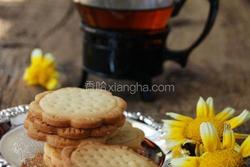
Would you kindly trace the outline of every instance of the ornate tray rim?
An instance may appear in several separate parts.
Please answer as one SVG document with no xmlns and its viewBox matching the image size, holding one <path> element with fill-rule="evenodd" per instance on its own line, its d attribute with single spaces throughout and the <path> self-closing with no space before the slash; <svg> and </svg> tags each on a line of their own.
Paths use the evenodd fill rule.
<svg viewBox="0 0 250 167">
<path fill-rule="evenodd" d="M 137 121 L 141 123 L 145 124 L 150 127 L 157 131 L 162 132 L 162 126 L 161 124 L 156 122 L 152 117 L 143 115 L 139 112 L 131 112 L 125 111 L 124 113 L 127 118 Z M 27 112 L 29 108 L 28 105 L 20 105 L 18 106 L 4 109 L 0 111 L 0 123 L 8 122 L 12 119 L 10 118 L 14 118 L 22 114 L 28 113 Z M 1 155 L 1 150 L 0 153 L 0 167 L 12 167 Z M 19 126 L 12 126 L 12 128 L 6 132 L 6 133 L 15 128 Z"/>
</svg>

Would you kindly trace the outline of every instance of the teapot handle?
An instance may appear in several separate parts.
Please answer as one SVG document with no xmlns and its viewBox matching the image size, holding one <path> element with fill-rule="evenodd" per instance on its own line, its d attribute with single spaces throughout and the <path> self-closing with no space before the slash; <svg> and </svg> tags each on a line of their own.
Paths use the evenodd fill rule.
<svg viewBox="0 0 250 167">
<path fill-rule="evenodd" d="M 203 41 L 207 36 L 211 30 L 214 24 L 218 13 L 219 5 L 219 0 L 208 0 L 210 5 L 209 13 L 207 19 L 205 26 L 203 30 L 203 31 L 199 37 L 189 48 L 181 50 L 172 50 L 168 48 L 163 52 L 165 52 L 164 55 L 166 60 L 171 60 L 175 61 L 181 65 L 183 67 L 185 67 L 187 63 L 187 60 L 190 54 L 197 46 L 203 42 Z M 178 15 L 179 12 L 183 6 L 185 4 L 186 0 L 178 0 L 175 5 L 175 8 L 172 16 L 174 16 Z"/>
</svg>

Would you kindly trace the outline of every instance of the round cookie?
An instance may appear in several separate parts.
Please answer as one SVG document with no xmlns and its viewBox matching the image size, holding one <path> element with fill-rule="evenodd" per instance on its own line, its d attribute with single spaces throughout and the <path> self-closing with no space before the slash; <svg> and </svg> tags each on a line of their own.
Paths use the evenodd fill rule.
<svg viewBox="0 0 250 167">
<path fill-rule="evenodd" d="M 126 102 L 122 99 L 118 97 L 112 95 L 110 92 L 98 89 L 91 89 L 69 88 L 64 88 L 53 92 L 46 95 L 40 100 L 39 105 L 43 111 L 42 113 L 43 121 L 53 126 L 60 127 L 68 127 L 70 126 L 76 128 L 95 128 L 100 126 L 103 124 L 111 124 L 122 116 L 124 111 L 126 107 Z"/>
<path fill-rule="evenodd" d="M 42 112 L 43 112 L 40 106 L 39 105 L 39 101 L 46 95 L 52 92 L 50 91 L 47 91 L 40 93 L 35 96 L 35 100 L 30 103 L 29 106 L 29 112 L 33 117 L 42 118 Z"/>
<path fill-rule="evenodd" d="M 58 149 L 53 147 L 46 143 L 44 145 L 44 156 L 46 156 L 46 158 L 49 158 L 49 163 L 47 164 L 53 165 L 57 167 L 63 167 L 63 163 L 61 157 L 61 153 L 62 149 Z"/>
<path fill-rule="evenodd" d="M 112 145 L 123 145 L 136 150 L 137 149 L 141 146 L 141 142 L 143 141 L 144 137 L 144 133 L 140 130 L 136 128 L 132 127 L 130 123 L 126 122 L 126 124 L 116 132 L 114 134 L 108 135 L 104 137 L 90 137 L 83 139 L 69 139 L 61 137 L 56 135 L 48 134 L 42 132 L 36 129 L 31 122 L 27 119 L 26 118 L 24 125 L 27 130 L 27 132 L 28 136 L 36 140 L 47 142 L 50 145 L 56 148 L 63 148 L 67 146 L 76 146 L 84 142 L 94 141 L 102 143 L 106 143 Z"/>
<path fill-rule="evenodd" d="M 29 137 L 35 140 L 46 142 L 50 145 L 56 148 L 63 148 L 67 146 L 76 146 L 80 144 L 81 143 L 92 141 L 94 141 L 104 143 L 106 142 L 108 136 L 106 137 L 100 137 L 90 138 L 92 137 L 81 139 L 69 139 L 65 138 L 55 135 L 45 133 L 38 130 L 33 126 L 32 122 L 30 122 L 27 118 L 24 123 L 24 127 L 27 129 L 27 133 Z"/>
<path fill-rule="evenodd" d="M 28 122 L 33 126 L 39 131 L 44 133 L 58 135 L 58 136 L 70 139 L 82 139 L 90 137 L 101 137 L 113 134 L 114 133 L 124 124 L 125 120 L 125 116 L 119 121 L 122 123 L 116 124 L 119 126 L 111 125 L 104 125 L 100 127 L 92 129 L 81 129 L 69 127 L 67 128 L 57 128 L 47 124 L 40 119 L 36 117 L 35 117 L 30 113 L 28 113 L 26 120 L 26 122 L 30 121 Z"/>
<path fill-rule="evenodd" d="M 50 92 L 46 92 L 44 93 L 38 94 L 36 97 L 36 99 L 38 100 L 33 101 L 30 103 L 29 108 L 29 114 L 36 118 L 40 120 L 42 120 L 42 115 L 43 111 L 39 105 L 39 101 L 36 101 L 39 100 L 44 96 Z M 112 122 L 111 122 L 107 125 L 113 125 L 119 127 L 123 126 L 125 120 L 125 116 L 123 115 L 121 115 L 121 116 L 117 118 L 117 119 Z M 39 97 L 38 99 L 37 97 L 38 95 Z M 52 126 L 50 127 L 54 127 L 56 126 Z M 47 122 L 46 125 L 48 125 Z M 105 123 L 104 125 L 106 125 Z"/>
<path fill-rule="evenodd" d="M 106 143 L 108 144 L 121 145 L 127 146 L 135 150 L 141 147 L 141 144 L 144 139 L 145 136 L 143 131 L 137 128 L 132 127 L 132 125 L 128 122 L 126 122 L 124 126 L 113 136 L 107 139 Z"/>
<path fill-rule="evenodd" d="M 25 122 L 27 122 L 33 126 L 38 130 L 45 133 L 54 134 L 57 132 L 57 128 L 49 125 L 43 122 L 42 122 L 40 118 L 35 116 L 29 111 L 25 120 Z M 28 129 L 25 125 L 24 127 L 27 129 Z"/>
<path fill-rule="evenodd" d="M 157 167 L 157 166 L 154 162 L 147 158 L 140 155 L 127 147 L 123 146 L 115 145 L 106 145 L 98 143 L 93 142 L 91 143 L 86 143 L 82 144 L 77 147 L 67 147 L 62 150 L 61 156 L 65 167 L 86 167 L 84 166 L 93 167 L 118 167 L 116 166 L 123 167 L 137 167 L 141 166 L 146 167 Z"/>
<path fill-rule="evenodd" d="M 50 145 L 56 148 L 62 149 L 62 148 L 70 146 L 77 146 L 82 143 L 95 141 L 96 142 L 100 143 L 104 143 L 106 142 L 106 138 L 105 137 L 101 138 L 88 138 L 80 140 L 76 140 L 63 138 L 55 135 L 47 135 L 46 142 Z"/>
<path fill-rule="evenodd" d="M 43 92 L 42 92 L 36 95 L 35 97 L 35 101 L 40 101 L 41 99 L 42 98 L 46 95 L 52 92 L 53 91 L 45 91 Z"/>
<path fill-rule="evenodd" d="M 24 125 L 24 126 L 27 130 L 27 135 L 31 138 L 35 140 L 42 141 L 46 141 L 47 139 L 47 134 L 44 133 L 39 131 L 32 126 L 29 122 L 30 121 L 25 120 Z"/>
</svg>

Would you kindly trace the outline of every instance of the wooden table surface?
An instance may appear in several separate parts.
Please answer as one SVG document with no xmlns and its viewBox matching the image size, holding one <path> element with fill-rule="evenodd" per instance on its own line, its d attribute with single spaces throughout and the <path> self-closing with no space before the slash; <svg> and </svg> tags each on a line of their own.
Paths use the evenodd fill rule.
<svg viewBox="0 0 250 167">
<path fill-rule="evenodd" d="M 165 73 L 154 80 L 155 84 L 170 83 L 175 85 L 175 92 L 169 93 L 156 93 L 156 100 L 151 103 L 142 102 L 137 94 L 131 96 L 128 92 L 118 93 L 128 101 L 128 111 L 141 112 L 151 116 L 158 121 L 165 117 L 165 112 L 175 112 L 190 115 L 195 115 L 195 106 L 199 96 L 207 97 L 210 96 L 214 97 L 217 111 L 219 111 L 223 108 L 229 106 L 236 108 L 238 113 L 246 108 L 250 110 L 250 18 L 250 5 L 249 0 L 225 1 L 220 2 L 221 6 L 218 18 L 214 28 L 212 32 L 203 44 L 193 52 L 186 68 L 182 69 L 177 65 L 170 63 L 164 64 Z M 52 52 L 56 57 L 59 69 L 62 74 L 62 86 L 78 86 L 80 78 L 82 39 L 81 31 L 79 27 L 80 21 L 79 17 L 70 0 L 28 0 L 0 0 L 0 108 L 4 108 L 29 103 L 37 93 L 44 90 L 38 87 L 30 87 L 26 86 L 22 79 L 23 72 L 25 68 L 29 63 L 31 50 L 36 47 L 40 47 L 45 51 Z M 168 41 L 169 45 L 174 48 L 179 48 L 187 46 L 201 31 L 207 11 L 207 2 L 204 0 L 193 0 L 188 2 L 178 18 L 173 21 L 174 32 L 173 30 Z M 103 80 L 91 75 L 90 80 Z M 245 127 L 250 133 L 249 122 Z M 111 83 L 115 80 L 104 80 Z"/>
</svg>

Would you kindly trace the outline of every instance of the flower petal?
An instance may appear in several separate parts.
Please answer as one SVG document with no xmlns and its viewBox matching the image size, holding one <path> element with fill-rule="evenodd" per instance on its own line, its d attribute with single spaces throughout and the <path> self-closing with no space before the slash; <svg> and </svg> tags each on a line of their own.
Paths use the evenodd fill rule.
<svg viewBox="0 0 250 167">
<path fill-rule="evenodd" d="M 244 110 L 241 114 L 236 117 L 232 118 L 231 120 L 227 121 L 230 125 L 232 129 L 233 129 L 239 126 L 250 119 L 250 112 L 248 110 Z"/>
<path fill-rule="evenodd" d="M 181 140 L 185 138 L 183 133 L 183 129 L 180 128 L 170 127 L 166 130 L 165 129 L 165 133 L 164 138 L 167 139 L 172 139 Z"/>
<path fill-rule="evenodd" d="M 247 138 L 249 134 L 235 133 L 234 131 L 234 137 L 237 139 L 243 139 Z"/>
<path fill-rule="evenodd" d="M 241 155 L 245 158 L 249 156 L 250 156 L 250 136 L 248 136 L 246 140 L 242 143 L 240 150 Z"/>
<path fill-rule="evenodd" d="M 43 86 L 45 86 L 47 90 L 52 90 L 57 88 L 59 84 L 58 80 L 55 78 L 51 78 L 53 79 L 50 79 L 46 85 Z"/>
<path fill-rule="evenodd" d="M 43 54 L 41 49 L 34 49 L 31 54 L 31 64 L 34 65 L 39 65 L 41 62 L 43 58 Z"/>
<path fill-rule="evenodd" d="M 37 48 L 36 48 L 32 51 L 31 56 L 42 56 L 43 54 L 41 49 Z"/>
<path fill-rule="evenodd" d="M 53 66 L 55 65 L 55 60 L 54 56 L 50 53 L 46 53 L 44 56 L 44 60 L 43 65 L 44 67 Z"/>
<path fill-rule="evenodd" d="M 200 156 L 205 152 L 203 144 L 196 144 L 195 150 L 195 154 L 196 156 Z"/>
<path fill-rule="evenodd" d="M 232 117 L 233 117 L 234 112 L 235 114 L 235 109 L 228 107 L 226 108 L 221 112 L 216 115 L 216 119 L 220 121 L 225 121 L 231 118 Z"/>
<path fill-rule="evenodd" d="M 219 144 L 218 134 L 217 133 L 216 129 L 212 123 L 208 122 L 203 122 L 200 126 L 200 132 L 202 141 L 204 145 L 204 149 L 209 152 L 212 152 L 216 150 Z"/>
<path fill-rule="evenodd" d="M 34 85 L 38 84 L 38 79 L 37 72 L 40 71 L 35 68 L 31 66 L 27 68 L 26 67 L 23 78 L 25 82 L 29 85 Z"/>
<path fill-rule="evenodd" d="M 186 157 L 182 158 L 178 158 L 172 159 L 170 163 L 172 167 L 199 167 L 199 159 L 196 157 Z"/>
<path fill-rule="evenodd" d="M 235 143 L 235 137 L 233 132 L 229 124 L 225 124 L 224 128 L 223 137 L 223 142 L 222 146 L 223 148 L 232 149 L 234 147 Z"/>
<path fill-rule="evenodd" d="M 194 120 L 190 117 L 175 113 L 171 112 L 167 113 L 166 114 L 166 115 L 174 119 L 181 121 L 188 122 L 186 121 L 190 121 Z"/>
<path fill-rule="evenodd" d="M 208 113 L 208 110 L 207 105 L 203 98 L 201 97 L 200 97 L 197 104 L 196 109 L 196 113 L 197 117 L 207 117 Z"/>
<path fill-rule="evenodd" d="M 163 120 L 164 126 L 169 127 L 178 127 L 182 128 L 186 127 L 186 123 L 181 121 L 169 120 Z"/>
<path fill-rule="evenodd" d="M 206 102 L 207 104 L 208 116 L 210 117 L 214 117 L 215 113 L 214 112 L 214 104 L 213 99 L 214 98 L 211 97 L 207 98 Z"/>
<path fill-rule="evenodd" d="M 235 143 L 234 150 L 239 153 L 241 148 L 241 146 L 237 143 Z"/>
</svg>

